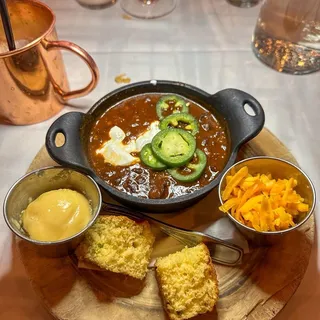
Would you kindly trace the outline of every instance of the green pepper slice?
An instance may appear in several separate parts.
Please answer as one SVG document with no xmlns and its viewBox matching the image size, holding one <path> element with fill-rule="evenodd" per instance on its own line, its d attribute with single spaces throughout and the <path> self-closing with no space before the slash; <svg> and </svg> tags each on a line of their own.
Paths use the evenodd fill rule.
<svg viewBox="0 0 320 320">
<path fill-rule="evenodd" d="M 167 113 L 171 111 L 171 113 L 177 113 L 181 112 L 188 113 L 189 109 L 187 104 L 181 97 L 174 95 L 165 95 L 158 100 L 156 107 L 156 111 L 158 116 L 160 120 L 164 118 L 165 117 L 165 113 Z"/>
<path fill-rule="evenodd" d="M 149 143 L 144 146 L 141 151 L 140 154 L 141 161 L 147 166 L 155 170 L 164 170 L 168 167 L 166 165 L 156 158 L 153 152 L 151 147 L 151 143 Z"/>
<path fill-rule="evenodd" d="M 163 119 L 160 123 L 160 129 L 163 130 L 168 128 L 169 127 L 174 127 L 183 129 L 189 131 L 192 135 L 196 135 L 199 131 L 199 128 L 197 120 L 190 114 L 188 113 L 176 113 L 170 115 Z"/>
<path fill-rule="evenodd" d="M 169 128 L 159 132 L 159 133 L 155 135 L 151 143 L 152 149 L 155 155 L 160 161 L 164 163 L 170 167 L 179 167 L 189 162 L 189 161 L 193 156 L 196 149 L 196 141 L 194 137 L 188 132 L 182 129 Z"/>
<path fill-rule="evenodd" d="M 185 166 L 186 167 L 180 168 L 174 168 L 166 170 L 171 174 L 173 178 L 179 181 L 184 182 L 193 182 L 199 179 L 201 176 L 206 166 L 207 160 L 207 158 L 204 152 L 199 149 L 196 149 L 195 155 L 194 159 Z M 193 161 L 195 160 L 196 162 Z"/>
</svg>

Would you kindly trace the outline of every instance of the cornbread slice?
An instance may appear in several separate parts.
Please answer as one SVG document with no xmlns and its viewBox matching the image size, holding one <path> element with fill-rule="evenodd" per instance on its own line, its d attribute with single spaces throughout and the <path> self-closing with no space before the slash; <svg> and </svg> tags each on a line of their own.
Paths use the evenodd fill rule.
<svg viewBox="0 0 320 320">
<path fill-rule="evenodd" d="M 99 216 L 95 223 L 86 233 L 84 239 L 78 247 L 75 253 L 80 261 L 84 261 L 92 263 L 103 269 L 118 273 L 122 273 L 138 279 L 143 279 L 146 274 L 155 238 L 151 231 L 148 221 L 140 222 L 136 222 L 124 216 L 106 216 Z"/>
<path fill-rule="evenodd" d="M 171 320 L 176 320 L 188 319 L 197 315 L 212 311 L 215 304 L 218 299 L 219 290 L 216 272 L 212 263 L 209 251 L 205 244 L 200 244 L 195 247 L 189 248 L 185 248 L 179 252 L 171 254 L 165 257 L 158 258 L 156 262 L 156 273 L 165 308 Z"/>
</svg>

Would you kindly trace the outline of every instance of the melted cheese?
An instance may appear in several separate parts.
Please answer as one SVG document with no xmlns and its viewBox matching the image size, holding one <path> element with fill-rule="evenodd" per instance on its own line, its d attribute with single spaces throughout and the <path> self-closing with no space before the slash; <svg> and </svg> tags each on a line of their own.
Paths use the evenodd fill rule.
<svg viewBox="0 0 320 320">
<path fill-rule="evenodd" d="M 150 124 L 147 130 L 143 133 L 136 139 L 130 140 L 129 144 L 124 144 L 123 141 L 126 136 L 125 132 L 117 126 L 112 127 L 109 132 L 110 139 L 103 144 L 101 148 L 96 151 L 97 154 L 102 154 L 104 158 L 105 162 L 109 163 L 115 166 L 128 166 L 140 162 L 140 158 L 132 156 L 131 153 L 136 152 L 140 152 L 143 147 L 147 144 L 151 142 L 154 136 L 160 131 L 159 126 L 159 121 L 155 121 Z"/>
<path fill-rule="evenodd" d="M 42 241 L 55 241 L 68 238 L 82 230 L 87 225 L 91 218 L 91 208 L 89 202 L 84 195 L 69 189 L 59 189 L 46 192 L 41 195 L 29 204 L 22 214 L 23 227 L 28 233 L 31 239 Z"/>
</svg>

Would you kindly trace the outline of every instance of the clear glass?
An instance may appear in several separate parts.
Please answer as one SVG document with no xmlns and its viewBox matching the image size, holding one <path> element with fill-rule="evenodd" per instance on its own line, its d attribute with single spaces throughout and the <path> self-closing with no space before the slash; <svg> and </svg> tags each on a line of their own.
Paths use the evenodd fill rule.
<svg viewBox="0 0 320 320">
<path fill-rule="evenodd" d="M 152 19 L 161 17 L 166 15 L 172 12 L 176 6 L 176 0 L 121 0 L 121 6 L 124 11 L 128 14 L 132 16 L 137 18 L 148 19 Z"/>
<path fill-rule="evenodd" d="M 261 0 L 227 0 L 228 3 L 237 7 L 245 8 L 249 8 L 254 6 L 258 4 Z"/>
<path fill-rule="evenodd" d="M 311 73 L 320 70 L 320 0 L 266 0 L 261 8 L 260 13 L 253 36 L 252 43 L 252 47 L 255 54 L 261 61 L 270 67 L 280 72 L 299 75 Z"/>
<path fill-rule="evenodd" d="M 111 6 L 117 2 L 117 0 L 76 0 L 80 5 L 89 9 L 102 9 Z"/>
</svg>

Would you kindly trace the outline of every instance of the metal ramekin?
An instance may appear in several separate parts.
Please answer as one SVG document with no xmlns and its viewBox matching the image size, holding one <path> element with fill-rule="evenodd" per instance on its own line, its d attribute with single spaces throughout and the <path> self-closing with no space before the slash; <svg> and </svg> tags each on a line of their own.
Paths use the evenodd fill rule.
<svg viewBox="0 0 320 320">
<path fill-rule="evenodd" d="M 99 188 L 95 181 L 90 177 L 75 170 L 62 167 L 46 167 L 27 174 L 18 180 L 10 189 L 5 197 L 3 209 L 4 218 L 8 226 L 15 235 L 32 244 L 36 247 L 40 254 L 52 257 L 60 257 L 66 255 L 74 250 L 82 239 L 85 232 L 94 222 L 98 216 L 100 211 L 102 199 Z M 82 193 L 89 201 L 92 208 L 92 216 L 91 220 L 84 229 L 71 237 L 57 241 L 39 241 L 31 239 L 21 226 L 21 213 L 28 205 L 31 201 L 35 199 L 43 193 L 52 190 L 60 189 L 61 188 L 68 188 Z"/>
<path fill-rule="evenodd" d="M 221 204 L 223 204 L 222 197 L 222 192 L 226 185 L 226 179 L 233 167 L 237 171 L 243 167 L 247 166 L 250 174 L 254 174 L 258 173 L 263 174 L 271 174 L 274 179 L 288 179 L 292 177 L 298 181 L 297 187 L 294 189 L 305 199 L 305 203 L 309 204 L 310 209 L 294 227 L 282 231 L 266 232 L 261 232 L 244 225 L 237 220 L 229 213 L 228 214 L 229 218 L 233 221 L 242 234 L 248 238 L 253 244 L 260 245 L 267 245 L 276 243 L 286 235 L 301 227 L 310 217 L 314 210 L 316 202 L 316 194 L 314 186 L 309 177 L 297 166 L 287 161 L 278 158 L 262 156 L 260 157 L 254 157 L 243 160 L 235 164 L 226 171 L 221 180 L 219 186 L 219 196 Z"/>
</svg>

